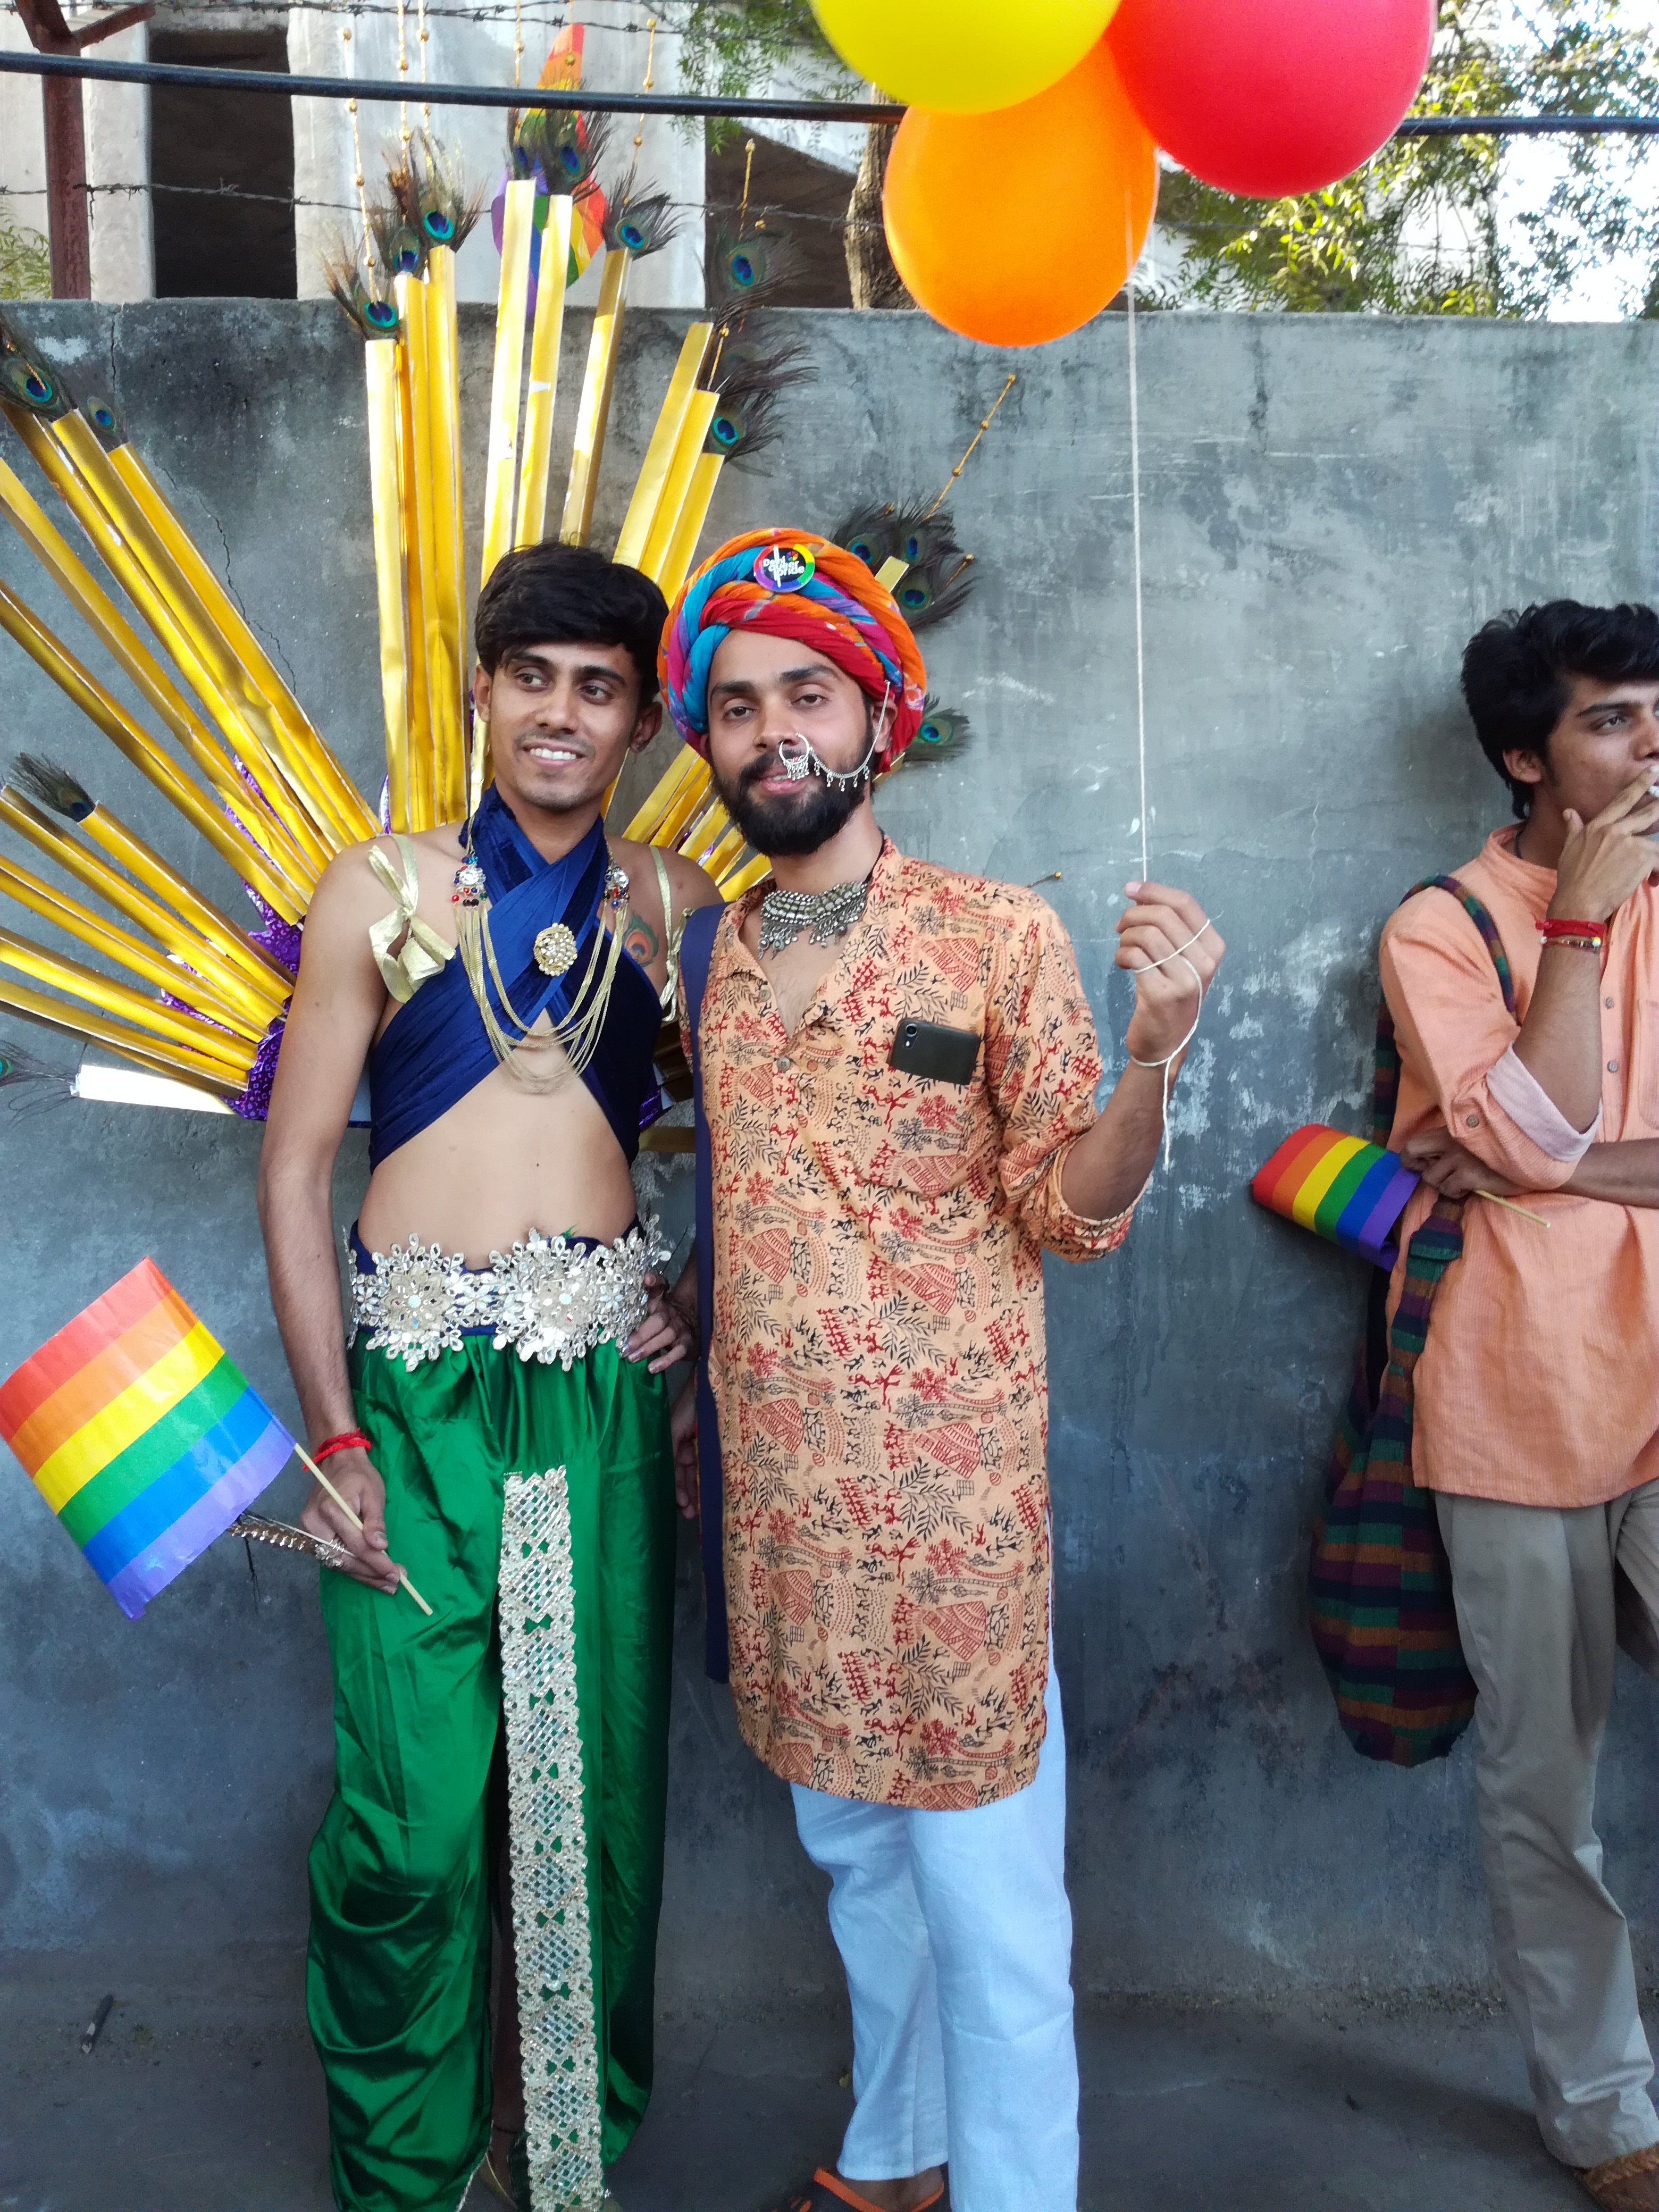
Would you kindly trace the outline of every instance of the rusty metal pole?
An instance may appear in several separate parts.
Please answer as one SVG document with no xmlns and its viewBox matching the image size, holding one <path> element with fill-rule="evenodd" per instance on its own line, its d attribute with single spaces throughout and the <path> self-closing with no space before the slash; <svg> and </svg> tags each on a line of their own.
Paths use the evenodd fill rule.
<svg viewBox="0 0 1659 2212">
<path fill-rule="evenodd" d="M 52 290 L 55 298 L 90 298 L 90 233 L 82 86 L 79 78 L 52 77 L 42 82 Z M 80 27 L 70 27 L 58 0 L 15 0 L 20 16 L 37 52 L 73 54 L 153 15 L 154 0 L 106 10 Z"/>
</svg>

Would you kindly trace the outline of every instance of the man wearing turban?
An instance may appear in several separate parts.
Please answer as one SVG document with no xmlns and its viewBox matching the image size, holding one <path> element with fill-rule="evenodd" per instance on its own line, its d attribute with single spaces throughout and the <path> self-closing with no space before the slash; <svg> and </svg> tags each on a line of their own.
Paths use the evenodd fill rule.
<svg viewBox="0 0 1659 2212">
<path fill-rule="evenodd" d="M 705 1358 L 697 1392 L 676 1409 L 684 1503 L 701 1490 L 713 1667 L 726 1662 L 744 1740 L 791 1787 L 802 1844 L 833 1882 L 829 1911 L 853 2002 L 855 2110 L 838 2159 L 788 2196 L 777 2212 L 915 2211 L 941 2200 L 947 2160 L 954 2212 L 1066 2212 L 1077 2203 L 1078 2099 L 1063 1864 L 1065 1771 L 1060 1698 L 1050 1665 L 1050 1545 L 1041 1253 L 1087 1260 L 1119 1245 L 1154 1164 L 1171 1084 L 1223 945 L 1188 894 L 1132 881 L 1116 960 L 1136 976 L 1125 1071 L 1097 1112 L 1102 1064 L 1071 945 L 1055 915 L 1032 893 L 902 855 L 878 826 L 871 787 L 899 761 L 921 720 L 925 670 L 895 599 L 854 556 L 805 532 L 759 531 L 724 546 L 684 587 L 665 631 L 660 672 L 671 713 L 747 840 L 774 863 L 770 882 L 687 922 L 680 1014 L 700 1095 L 698 1254 L 675 1297 L 696 1303 Z"/>
</svg>

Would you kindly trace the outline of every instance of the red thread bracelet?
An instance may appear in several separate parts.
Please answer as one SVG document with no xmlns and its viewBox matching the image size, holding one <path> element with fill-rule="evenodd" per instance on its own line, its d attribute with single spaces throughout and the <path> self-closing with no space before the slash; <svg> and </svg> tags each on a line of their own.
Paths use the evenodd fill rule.
<svg viewBox="0 0 1659 2212">
<path fill-rule="evenodd" d="M 1560 938 L 1594 938 L 1599 945 L 1605 934 L 1606 924 L 1575 919 L 1547 917 L 1537 925 L 1540 936 L 1547 944 Z"/>
<path fill-rule="evenodd" d="M 368 1452 L 373 1449 L 371 1440 L 361 1429 L 339 1433 L 328 1438 L 316 1447 L 311 1457 L 319 1463 L 332 1455 L 349 1449 L 361 1449 Z"/>
</svg>

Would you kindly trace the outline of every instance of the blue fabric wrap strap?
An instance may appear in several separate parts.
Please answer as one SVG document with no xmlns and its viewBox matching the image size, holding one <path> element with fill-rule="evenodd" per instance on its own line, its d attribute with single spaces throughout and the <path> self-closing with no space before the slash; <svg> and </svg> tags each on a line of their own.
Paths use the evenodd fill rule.
<svg viewBox="0 0 1659 2212">
<path fill-rule="evenodd" d="M 713 1297 L 712 1162 L 708 1126 L 704 1109 L 699 1024 L 716 933 L 726 908 L 717 904 L 695 909 L 684 924 L 679 959 L 690 1035 L 695 1125 L 696 1243 L 700 1346 L 696 1387 L 701 1547 L 706 1594 L 706 1671 L 710 1679 L 724 1683 L 730 1678 L 723 1549 L 723 1467 L 716 1413 L 708 1376 Z"/>
<path fill-rule="evenodd" d="M 495 1014 L 509 1037 L 516 1034 L 515 1016 L 528 1027 L 544 1012 L 556 1027 L 568 1018 L 597 942 L 610 855 L 599 823 L 562 859 L 550 863 L 534 849 L 492 786 L 485 793 L 473 823 L 473 851 L 484 869 L 490 942 L 512 1010 L 502 1007 L 493 983 L 486 982 Z M 416 1135 L 488 1077 L 498 1064 L 459 953 L 399 1007 L 370 1053 L 371 1169 Z M 581 1079 L 603 1112 L 627 1161 L 637 1153 L 642 1107 L 658 1091 L 653 1060 L 661 1014 L 653 985 L 625 950 L 619 957 L 600 1040 Z M 550 977 L 535 963 L 534 944 L 544 929 L 562 921 L 576 940 L 576 958 L 562 975 Z"/>
</svg>

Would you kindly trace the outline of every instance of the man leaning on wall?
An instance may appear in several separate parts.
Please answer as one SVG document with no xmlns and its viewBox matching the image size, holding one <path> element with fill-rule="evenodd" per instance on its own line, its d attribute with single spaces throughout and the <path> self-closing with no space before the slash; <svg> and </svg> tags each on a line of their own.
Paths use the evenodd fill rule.
<svg viewBox="0 0 1659 2212">
<path fill-rule="evenodd" d="M 1518 823 L 1496 831 L 1455 876 L 1495 921 L 1512 975 L 1514 1017 L 1478 927 L 1455 898 L 1431 890 L 1406 902 L 1384 930 L 1380 971 L 1402 1060 L 1395 1139 L 1425 1179 L 1401 1223 L 1401 1249 L 1436 1198 L 1522 1192 L 1550 1226 L 1477 1202 L 1463 1215 L 1464 1252 L 1442 1284 L 1416 1376 L 1415 1479 L 1436 1492 L 1464 1653 L 1477 1686 L 1479 1820 L 1500 1978 L 1522 2043 L 1544 2142 L 1609 2212 L 1659 2212 L 1659 2130 L 1626 1918 L 1606 1887 L 1592 1814 L 1597 1759 L 1612 1698 L 1616 1644 L 1659 1672 L 1659 616 L 1644 607 L 1590 608 L 1560 600 L 1486 623 L 1466 649 L 1462 686 L 1483 751 L 1508 784 Z"/>
</svg>

